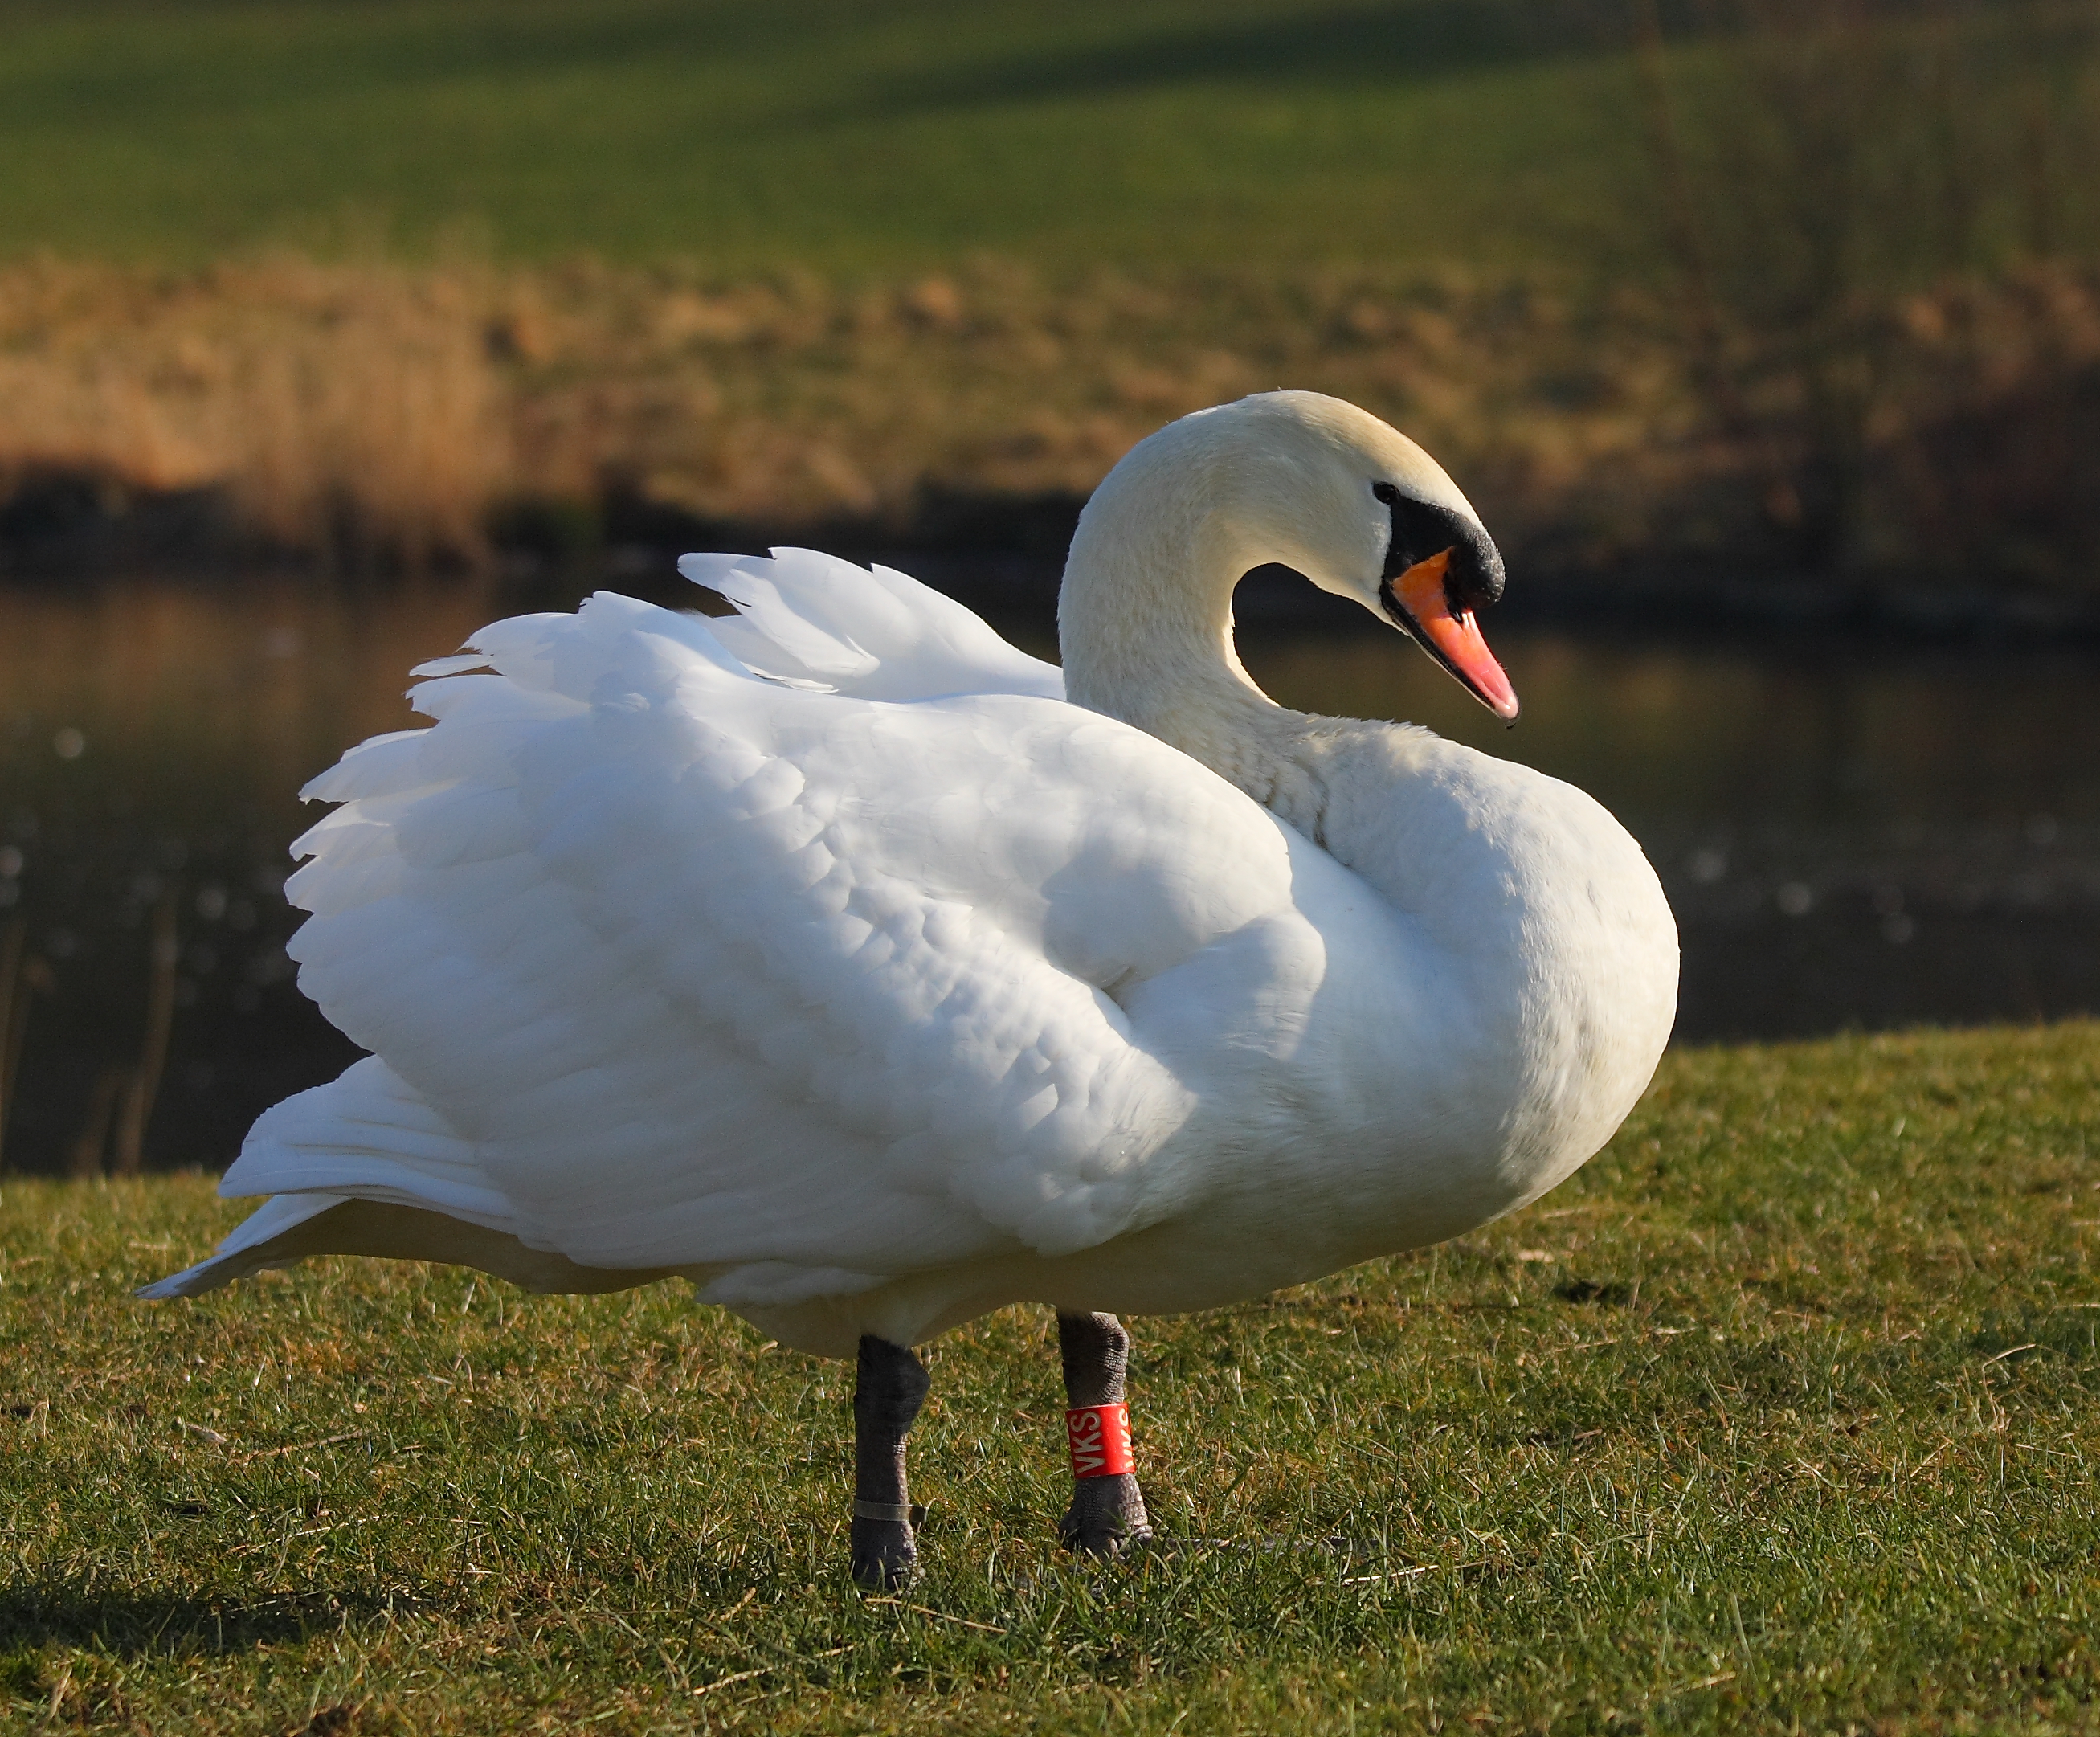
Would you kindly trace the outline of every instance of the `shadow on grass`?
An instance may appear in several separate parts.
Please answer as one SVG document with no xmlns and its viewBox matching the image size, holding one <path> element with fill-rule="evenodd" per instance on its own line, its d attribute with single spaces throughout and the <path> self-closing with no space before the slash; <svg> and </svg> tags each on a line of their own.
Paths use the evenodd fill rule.
<svg viewBox="0 0 2100 1737">
<path fill-rule="evenodd" d="M 294 1641 L 402 1606 L 402 1599 L 349 1589 L 323 1589 L 240 1601 L 85 1589 L 75 1586 L 17 1585 L 0 1591 L 0 1656 L 51 1645 L 90 1648 L 126 1657 L 236 1654 L 262 1645 Z"/>
<path fill-rule="evenodd" d="M 1388 88 L 1420 84 L 1595 45 L 1602 33 L 1579 9 L 1545 8 L 1504 0 L 1418 0 L 1405 6 L 1353 4 L 1282 17 L 1133 31 L 1096 44 L 1064 50 L 1037 44 L 1004 61 L 982 60 L 892 82 L 861 114 L 980 108 L 1016 103 L 1111 96 L 1172 85 L 1228 80 L 1376 85 Z"/>
<path fill-rule="evenodd" d="M 1989 1367 L 2010 1367 L 2032 1359 L 2074 1369 L 2083 1380 L 2100 1367 L 2100 1305 L 2073 1302 L 2049 1308 L 1986 1312 L 1981 1328 L 1969 1341 L 1971 1354 L 1981 1354 Z"/>
</svg>

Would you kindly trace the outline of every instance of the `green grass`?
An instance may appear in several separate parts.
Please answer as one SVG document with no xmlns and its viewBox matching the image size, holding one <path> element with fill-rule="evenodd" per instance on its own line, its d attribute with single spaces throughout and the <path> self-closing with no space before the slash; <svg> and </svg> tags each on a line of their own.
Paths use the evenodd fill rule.
<svg viewBox="0 0 2100 1737">
<path fill-rule="evenodd" d="M 334 1262 L 182 1306 L 135 1305 L 127 1288 L 193 1256 L 236 1215 L 194 1177 L 90 1187 L 9 1181 L 0 1195 L 0 1727 L 176 1732 L 590 1730 L 1555 1731 L 2098 1731 L 2100 1290 L 2100 1025 L 1679 1052 L 1610 1150 L 1538 1207 L 1452 1245 L 1213 1316 L 1140 1323 L 1134 1396 L 1142 1470 L 1162 1528 L 1185 1538 L 1134 1567 L 1063 1560 L 1049 1545 L 1061 1497 L 1054 1341 L 1043 1312 L 1009 1312 L 939 1344 L 914 1489 L 935 1505 L 923 1579 L 902 1603 L 865 1600 L 842 1581 L 849 1372 L 778 1351 L 668 1285 L 606 1299 L 533 1299 L 463 1273 Z"/>
<path fill-rule="evenodd" d="M 911 272 L 986 253 L 1042 266 L 1361 266 L 1427 271 L 1603 267 L 1622 280 L 1668 275 L 1656 227 L 1651 113 L 1627 47 L 1638 8 L 1612 0 L 0 0 L 0 258 L 38 251 L 183 265 L 250 249 L 685 261 L 720 274 L 810 269 L 852 277 Z M 1895 21 L 1865 34 L 1780 31 L 1761 50 L 1723 35 L 1678 44 L 1670 74 L 1706 245 L 1723 272 L 1773 273 L 1793 252 L 1903 280 L 2092 246 L 2096 31 L 2084 0 L 2016 0 L 1987 9 L 1888 7 Z M 1774 0 L 1750 0 L 1751 15 L 1813 16 Z M 1666 5 L 1674 27 L 1714 11 Z"/>
<path fill-rule="evenodd" d="M 506 255 L 697 258 L 712 268 L 908 269 L 983 250 L 1052 263 L 1080 258 L 1250 262 L 1527 261 L 1565 241 L 1560 214 L 1587 207 L 1640 159 L 1617 60 L 1579 58 L 1514 0 L 1082 0 L 1052 7 L 1009 0 L 372 0 L 327 4 L 303 0 L 0 0 L 0 254 L 44 247 L 104 257 L 192 259 L 258 243 L 333 246 L 378 236 L 418 249 L 452 228 Z"/>
</svg>

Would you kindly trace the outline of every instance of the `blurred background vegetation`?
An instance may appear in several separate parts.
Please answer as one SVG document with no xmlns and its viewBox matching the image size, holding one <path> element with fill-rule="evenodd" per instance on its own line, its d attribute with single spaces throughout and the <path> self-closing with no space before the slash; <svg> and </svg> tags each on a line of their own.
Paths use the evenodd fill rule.
<svg viewBox="0 0 2100 1737">
<path fill-rule="evenodd" d="M 1363 401 L 1437 450 L 1533 575 L 1714 580 L 1842 572 L 1864 609 L 1903 614 L 1924 593 L 2019 594 L 2086 608 L 2100 518 L 2100 5 L 1957 0 L 1083 0 L 1071 5 L 507 0 L 3 0 L 0 126 L 0 562 L 51 571 L 236 552 L 358 570 L 569 559 L 606 546 L 807 536 L 849 546 L 1059 549 L 1079 500 L 1127 445 L 1170 416 L 1254 389 L 1311 385 Z"/>
<path fill-rule="evenodd" d="M 0 0 L 0 1161 L 43 1172 L 224 1163 L 256 1112 L 355 1054 L 295 989 L 282 886 L 303 782 L 364 734 L 408 725 L 402 673 L 500 613 L 567 606 L 599 584 L 690 606 L 677 553 L 799 541 L 892 563 L 965 597 L 1032 650 L 1053 651 L 1048 606 L 1079 503 L 1130 444 L 1187 410 L 1281 385 L 1341 394 L 1408 430 L 1445 461 L 1509 553 L 1513 584 L 1491 628 L 1527 707 L 1511 735 L 1357 611 L 1272 573 L 1240 591 L 1246 665 L 1286 705 L 1418 722 L 1577 782 L 1622 817 L 1661 872 L 1683 937 L 1683 1041 L 2100 1011 L 2100 0 Z"/>
</svg>

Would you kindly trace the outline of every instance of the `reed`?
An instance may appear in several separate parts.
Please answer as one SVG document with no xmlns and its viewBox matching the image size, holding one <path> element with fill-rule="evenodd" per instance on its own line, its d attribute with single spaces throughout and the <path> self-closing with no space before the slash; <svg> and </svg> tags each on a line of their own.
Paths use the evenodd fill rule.
<svg viewBox="0 0 2100 1737">
<path fill-rule="evenodd" d="M 314 262 L 284 256 L 216 266 L 183 277 L 44 260 L 1 274 L 0 475 L 24 480 L 65 474 L 95 479 L 116 506 L 127 492 L 218 492 L 243 536 L 286 549 L 413 566 L 481 553 L 487 505 L 508 482 L 505 409 L 463 287 L 446 274 Z"/>
<path fill-rule="evenodd" d="M 166 1069 L 177 994 L 180 947 L 176 919 L 176 894 L 171 890 L 161 896 L 153 910 L 147 954 L 148 975 L 138 1056 L 129 1065 L 106 1062 L 98 1072 L 81 1130 L 72 1143 L 68 1168 L 75 1178 L 95 1178 L 106 1172 L 120 1176 L 138 1176 L 144 1167 L 146 1135 Z M 19 1045 L 19 1035 L 0 1025 L 0 1055 Z M 11 963 L 5 941 L 0 941 L 0 987 Z"/>
<path fill-rule="evenodd" d="M 1899 7 L 1877 0 L 1717 0 L 1730 32 L 1667 47 L 1655 0 L 1634 0 L 1639 87 L 1659 195 L 1656 237 L 1674 278 L 1680 340 L 1708 417 L 1756 481 L 1762 540 L 1793 566 L 1812 569 L 1912 567 L 1955 527 L 1933 507 L 1952 490 L 1965 497 L 1955 520 L 1978 518 L 2001 574 L 2022 566 L 2011 546 L 2032 540 L 2038 476 L 2065 467 L 2033 445 L 2092 417 L 2095 382 L 2035 371 L 2014 414 L 1974 373 L 2001 367 L 2009 333 L 1994 319 L 1957 337 L 1944 321 L 1980 280 L 2002 293 L 2037 265 L 2093 249 L 2100 218 L 2091 194 L 2100 165 L 2100 17 L 2089 7 L 1977 11 L 1937 0 Z M 2060 522 L 2081 518 L 2058 483 L 2054 505 L 2059 567 L 2080 561 Z M 1990 428 L 1950 441 L 1921 430 L 1933 419 Z M 1892 521 L 1920 526 L 1901 547 L 1887 545 Z M 1920 363 L 1934 353 L 1949 379 L 1927 383 Z M 1965 486 L 1980 464 L 1990 474 L 1987 501 Z"/>
<path fill-rule="evenodd" d="M 21 1051 L 32 998 L 38 993 L 50 994 L 55 986 L 49 964 L 28 948 L 28 923 L 18 916 L 0 930 L 0 1172 L 4 1172 L 7 1124 L 15 1101 Z"/>
<path fill-rule="evenodd" d="M 120 1175 L 136 1175 L 142 1170 L 145 1133 L 165 1072 L 174 1007 L 179 950 L 175 917 L 175 897 L 172 891 L 164 894 L 155 908 L 149 946 L 149 971 L 145 1021 L 139 1060 L 124 1082 L 112 1162 L 112 1172 Z"/>
<path fill-rule="evenodd" d="M 797 272 L 728 280 L 675 269 L 337 264 L 276 255 L 182 274 L 50 260 L 0 270 L 0 559 L 33 562 L 39 491 L 87 488 L 103 520 L 121 527 L 152 501 L 205 502 L 218 516 L 206 553 L 278 551 L 347 569 L 485 562 L 494 542 L 523 535 L 590 543 L 611 514 L 755 539 L 839 533 L 893 543 L 965 539 L 1019 501 L 1081 497 L 1131 443 L 1170 417 L 1248 391 L 1287 383 L 1346 395 L 1406 428 L 1440 454 L 1533 571 L 1702 559 L 1755 569 L 1813 565 L 2089 587 L 2094 497 L 2085 430 L 2100 412 L 2100 272 L 2060 262 L 1948 278 L 1914 292 L 1847 290 L 1807 344 L 1792 327 L 1710 311 L 1689 340 L 1672 285 L 1591 293 L 1568 278 L 1428 276 L 1362 269 L 1076 273 L 1061 280 L 996 260 L 904 281 L 833 283 Z M 1845 444 L 1843 531 L 1809 539 L 1772 507 L 1776 488 L 1807 489 Z M 1833 422 L 1832 383 L 1848 354 L 1872 359 Z"/>
</svg>

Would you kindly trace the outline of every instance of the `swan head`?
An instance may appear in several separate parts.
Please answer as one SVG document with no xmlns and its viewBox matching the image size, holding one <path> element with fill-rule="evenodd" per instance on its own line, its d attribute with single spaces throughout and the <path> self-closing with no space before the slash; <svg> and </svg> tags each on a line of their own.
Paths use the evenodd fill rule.
<svg viewBox="0 0 2100 1737">
<path fill-rule="evenodd" d="M 1197 563 L 1228 589 L 1253 567 L 1275 562 L 1295 569 L 1323 589 L 1354 602 L 1414 641 L 1496 715 L 1514 722 L 1519 702 L 1478 626 L 1477 612 L 1499 600 L 1505 584 L 1502 559 L 1473 509 L 1444 470 L 1414 442 L 1359 407 L 1316 392 L 1287 390 L 1257 395 L 1181 418 L 1132 447 L 1088 504 L 1066 576 L 1069 590 L 1082 556 L 1149 542 L 1158 568 Z"/>
<path fill-rule="evenodd" d="M 1242 500 L 1277 553 L 1268 558 L 1294 568 L 1323 589 L 1355 602 L 1410 637 L 1497 716 L 1514 722 L 1518 699 L 1477 625 L 1478 613 L 1501 600 L 1506 581 L 1502 557 L 1471 506 L 1445 471 L 1418 444 L 1379 418 L 1343 400 L 1308 391 L 1280 391 L 1255 396 L 1199 416 L 1231 416 L 1245 432 L 1238 461 Z"/>
</svg>

